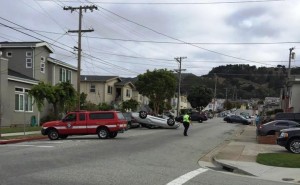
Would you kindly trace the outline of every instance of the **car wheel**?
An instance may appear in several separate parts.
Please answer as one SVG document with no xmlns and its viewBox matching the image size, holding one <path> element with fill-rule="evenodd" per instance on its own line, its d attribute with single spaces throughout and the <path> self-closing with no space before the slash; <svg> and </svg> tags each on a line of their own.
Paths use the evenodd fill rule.
<svg viewBox="0 0 300 185">
<path fill-rule="evenodd" d="M 107 129 L 105 128 L 99 128 L 98 131 L 98 137 L 101 139 L 106 139 L 108 137 L 109 133 Z"/>
<path fill-rule="evenodd" d="M 201 119 L 199 119 L 198 122 L 201 123 L 204 121 Z"/>
<path fill-rule="evenodd" d="M 289 146 L 289 151 L 291 151 L 293 153 L 300 154 L 300 139 L 292 139 L 289 143 L 288 148 Z"/>
<path fill-rule="evenodd" d="M 139 113 L 139 117 L 143 119 L 145 119 L 147 116 L 147 112 L 145 111 L 140 111 Z"/>
<path fill-rule="evenodd" d="M 48 138 L 51 140 L 57 140 L 59 138 L 59 134 L 57 130 L 56 129 L 52 129 L 48 131 Z"/>
<path fill-rule="evenodd" d="M 109 135 L 110 138 L 115 138 L 117 136 L 118 132 L 110 132 Z"/>
<path fill-rule="evenodd" d="M 173 126 L 175 123 L 174 119 L 170 118 L 167 120 L 167 123 L 169 126 Z"/>
<path fill-rule="evenodd" d="M 65 139 L 69 136 L 67 135 L 60 135 L 59 138 L 61 139 Z"/>
</svg>

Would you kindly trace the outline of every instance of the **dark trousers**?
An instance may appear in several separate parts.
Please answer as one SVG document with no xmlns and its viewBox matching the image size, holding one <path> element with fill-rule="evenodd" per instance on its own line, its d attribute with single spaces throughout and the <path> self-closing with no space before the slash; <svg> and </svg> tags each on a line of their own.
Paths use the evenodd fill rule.
<svg viewBox="0 0 300 185">
<path fill-rule="evenodd" d="M 184 136 L 187 136 L 187 132 L 190 124 L 188 123 L 190 122 L 183 122 L 184 130 L 184 134 L 183 132 Z"/>
</svg>

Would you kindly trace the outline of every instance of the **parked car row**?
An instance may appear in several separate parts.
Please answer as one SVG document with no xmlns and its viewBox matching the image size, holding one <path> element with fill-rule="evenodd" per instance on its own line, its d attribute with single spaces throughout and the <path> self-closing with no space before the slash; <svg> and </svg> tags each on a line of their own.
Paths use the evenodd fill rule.
<svg viewBox="0 0 300 185">
<path fill-rule="evenodd" d="M 231 114 L 233 115 L 229 115 L 225 117 L 224 118 L 223 120 L 228 123 L 241 123 L 245 125 L 247 125 L 251 124 L 251 119 L 247 119 L 244 117 L 240 115 L 235 115 Z"/>
<path fill-rule="evenodd" d="M 257 128 L 257 135 L 263 136 L 270 135 L 275 135 L 275 133 L 281 131 L 279 130 L 285 129 L 297 127 L 300 127 L 300 124 L 298 122 L 287 120 L 275 120 L 264 124 L 260 124 Z"/>
<path fill-rule="evenodd" d="M 198 121 L 199 123 L 203 123 L 202 122 L 207 120 L 208 118 L 206 114 L 202 112 L 194 111 L 188 113 L 191 119 L 191 121 Z M 183 120 L 183 115 L 177 117 L 176 116 L 175 121 L 179 122 L 182 122 Z"/>
</svg>

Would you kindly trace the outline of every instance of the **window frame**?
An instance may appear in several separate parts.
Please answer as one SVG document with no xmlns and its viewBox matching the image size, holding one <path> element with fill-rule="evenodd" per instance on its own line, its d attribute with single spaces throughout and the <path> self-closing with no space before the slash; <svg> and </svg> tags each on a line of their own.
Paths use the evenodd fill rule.
<svg viewBox="0 0 300 185">
<path fill-rule="evenodd" d="M 32 51 L 26 51 L 26 58 L 30 58 L 28 57 L 32 58 Z"/>
<path fill-rule="evenodd" d="M 113 87 L 109 85 L 108 86 L 107 93 L 109 94 L 113 94 Z"/>
<path fill-rule="evenodd" d="M 88 92 L 92 93 L 96 93 L 96 85 L 94 84 L 90 84 L 90 91 Z"/>
<path fill-rule="evenodd" d="M 130 99 L 131 95 L 130 91 L 131 93 L 130 89 L 126 89 L 126 97 L 129 97 Z"/>
<path fill-rule="evenodd" d="M 71 82 L 72 78 L 72 71 L 64 68 L 60 67 L 59 72 L 59 81 L 62 82 L 67 82 L 67 81 Z"/>
<path fill-rule="evenodd" d="M 26 58 L 26 68 L 32 68 L 33 67 L 32 58 Z M 29 59 L 30 61 L 31 62 L 28 61 Z M 29 66 L 29 64 L 30 64 L 30 65 Z"/>
<path fill-rule="evenodd" d="M 40 69 L 42 73 L 45 73 L 45 66 L 46 66 L 45 62 L 41 62 L 40 65 Z"/>
<path fill-rule="evenodd" d="M 29 89 L 28 88 L 16 87 L 15 88 L 15 108 L 14 108 L 16 112 L 33 112 L 33 99 L 28 93 Z"/>
<path fill-rule="evenodd" d="M 6 57 L 11 58 L 12 56 L 12 52 L 11 51 L 7 51 L 6 53 Z M 10 54 L 10 55 L 9 56 L 9 54 Z"/>
</svg>

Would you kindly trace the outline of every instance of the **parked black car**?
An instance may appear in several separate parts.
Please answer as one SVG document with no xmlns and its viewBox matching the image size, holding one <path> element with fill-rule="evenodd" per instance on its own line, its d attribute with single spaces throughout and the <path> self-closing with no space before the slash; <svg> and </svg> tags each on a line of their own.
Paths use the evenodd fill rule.
<svg viewBox="0 0 300 185">
<path fill-rule="evenodd" d="M 275 133 L 281 131 L 279 130 L 286 129 L 296 127 L 300 127 L 300 124 L 298 122 L 287 120 L 276 120 L 263 124 L 259 125 L 257 128 L 257 135 L 265 136 L 266 135 L 275 135 Z"/>
<path fill-rule="evenodd" d="M 300 154 L 300 128 L 292 128 L 288 129 L 284 129 L 280 131 L 280 134 L 278 138 L 277 139 L 277 144 L 284 147 L 289 151 L 293 153 Z"/>
<path fill-rule="evenodd" d="M 300 113 L 292 113 L 280 112 L 275 115 L 275 120 L 290 120 L 295 121 L 300 123 Z"/>
<path fill-rule="evenodd" d="M 187 113 L 190 115 L 191 121 L 198 121 L 199 123 L 203 123 L 202 122 L 207 120 L 208 119 L 206 115 L 204 114 L 206 113 L 198 112 L 189 112 L 191 113 Z M 180 116 L 175 118 L 175 121 L 179 122 L 183 122 L 183 115 Z"/>
<path fill-rule="evenodd" d="M 127 129 L 135 128 L 140 127 L 140 123 L 138 123 L 134 117 L 133 117 L 131 112 L 127 112 L 123 113 L 123 114 L 127 121 Z"/>
<path fill-rule="evenodd" d="M 223 120 L 227 122 L 228 123 L 243 123 L 241 124 L 247 125 L 251 124 L 251 121 L 246 119 L 246 118 L 243 117 L 239 115 L 230 115 L 226 116 Z"/>
</svg>

